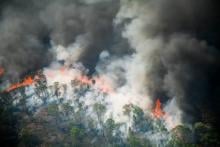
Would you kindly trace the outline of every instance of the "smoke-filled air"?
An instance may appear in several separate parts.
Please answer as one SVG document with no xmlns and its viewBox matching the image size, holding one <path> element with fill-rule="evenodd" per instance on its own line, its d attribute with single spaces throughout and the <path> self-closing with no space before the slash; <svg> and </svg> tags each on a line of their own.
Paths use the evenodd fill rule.
<svg viewBox="0 0 220 147">
<path fill-rule="evenodd" d="M 24 147 L 215 147 L 220 146 L 219 126 L 220 122 L 220 43 L 219 36 L 220 16 L 217 11 L 219 6 L 217 0 L 84 0 L 1 0 L 0 5 L 0 146 L 5 147 L 13 146 Z"/>
</svg>

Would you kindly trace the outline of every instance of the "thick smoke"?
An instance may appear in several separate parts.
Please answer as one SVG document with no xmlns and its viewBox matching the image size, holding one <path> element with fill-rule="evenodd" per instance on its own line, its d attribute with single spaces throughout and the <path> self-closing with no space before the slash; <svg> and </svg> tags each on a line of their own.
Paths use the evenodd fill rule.
<svg viewBox="0 0 220 147">
<path fill-rule="evenodd" d="M 117 1 L 109 1 L 105 2 L 100 2 L 89 4 L 65 3 L 53 3 L 47 7 L 45 13 L 41 13 L 42 18 L 47 25 L 48 25 L 51 30 L 51 39 L 56 43 L 54 44 L 62 45 L 66 46 L 76 41 L 78 41 L 82 49 L 80 50 L 81 52 L 80 56 L 78 60 L 84 64 L 92 72 L 97 61 L 99 55 L 103 49 L 108 47 L 111 42 L 113 33 L 113 26 L 112 22 L 114 17 L 116 14 L 118 7 Z"/>
<path fill-rule="evenodd" d="M 118 6 L 118 2 L 116 1 L 72 1 L 54 1 L 50 0 L 42 2 L 30 1 L 19 1 L 15 0 L 7 3 L 5 2 L 1 12 L 1 20 L 0 29 L 1 33 L 0 58 L 0 65 L 4 67 L 7 75 L 11 78 L 14 79 L 23 75 L 31 71 L 35 71 L 49 64 L 51 61 L 53 55 L 50 50 L 52 43 L 57 45 L 68 46 L 78 40 L 80 40 L 82 47 L 80 51 L 80 56 L 79 61 L 83 63 L 92 72 L 97 61 L 99 54 L 112 40 L 113 26 L 112 21 L 117 12 Z"/>
<path fill-rule="evenodd" d="M 0 28 L 1 35 L 0 40 L 1 41 L 0 48 L 0 66 L 5 67 L 6 74 L 9 78 L 14 80 L 23 74 L 26 74 L 31 71 L 41 67 L 47 64 L 50 60 L 51 56 L 48 50 L 48 44 L 46 30 L 44 26 L 36 16 L 36 14 L 30 14 L 24 11 L 18 10 L 12 6 L 8 6 L 2 10 Z"/>
<path fill-rule="evenodd" d="M 212 13 L 210 8 L 213 8 L 212 1 L 204 1 L 200 2 L 192 1 L 185 1 L 181 0 L 175 1 L 171 0 L 167 1 L 126 1 L 122 1 L 121 8 L 117 16 L 116 23 L 122 23 L 127 20 L 131 21 L 125 25 L 124 37 L 128 39 L 132 48 L 136 50 L 135 59 L 139 60 L 137 67 L 140 66 L 143 71 L 145 78 L 144 82 L 139 82 L 148 92 L 152 98 L 160 97 L 166 101 L 169 99 L 175 99 L 178 105 L 183 112 L 182 119 L 187 122 L 191 122 L 197 119 L 201 119 L 202 111 L 205 111 L 204 108 L 212 108 L 215 103 L 217 102 L 218 88 L 214 89 L 215 80 L 219 80 L 219 67 L 220 63 L 219 56 L 219 50 L 215 48 L 214 44 L 209 45 L 210 36 L 204 36 L 201 29 L 210 30 L 210 22 L 205 25 L 207 20 L 211 21 L 215 15 Z M 138 81 L 141 77 L 137 75 L 134 81 Z M 136 68 L 136 75 L 139 73 L 138 68 Z"/>
<path fill-rule="evenodd" d="M 216 21 L 217 15 L 211 10 L 215 9 L 214 1 L 170 0 L 165 1 L 161 0 L 107 0 L 103 1 L 99 0 L 77 0 L 73 1 L 69 0 L 61 1 L 48 0 L 43 2 L 23 0 L 24 1 L 15 0 L 4 4 L 1 8 L 0 38 L 1 42 L 0 47 L 0 66 L 4 67 L 7 75 L 14 78 L 29 72 L 47 67 L 43 72 L 54 71 L 60 73 L 59 68 L 63 66 L 70 68 L 75 68 L 76 65 L 85 68 L 83 73 L 94 77 L 101 76 L 108 77 L 116 94 L 112 94 L 109 98 L 113 105 L 113 110 L 117 110 L 127 103 L 133 103 L 137 104 L 143 108 L 149 106 L 157 98 L 161 98 L 164 105 L 168 103 L 166 107 L 167 113 L 173 114 L 173 110 L 170 109 L 174 101 L 181 111 L 181 117 L 176 118 L 176 122 L 179 123 L 181 119 L 187 122 L 191 122 L 197 119 L 202 119 L 201 112 L 214 106 L 218 106 L 219 86 L 217 87 L 220 62 L 219 57 L 218 42 L 215 38 L 219 32 L 212 29 L 217 26 Z M 69 69 L 70 76 L 75 69 Z M 63 80 L 61 75 L 58 80 Z"/>
</svg>

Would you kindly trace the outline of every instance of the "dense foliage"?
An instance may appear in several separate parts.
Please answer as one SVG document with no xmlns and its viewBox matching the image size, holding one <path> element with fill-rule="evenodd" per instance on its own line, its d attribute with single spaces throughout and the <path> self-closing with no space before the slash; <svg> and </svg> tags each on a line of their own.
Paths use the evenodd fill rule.
<svg viewBox="0 0 220 147">
<path fill-rule="evenodd" d="M 61 85 L 55 82 L 54 86 L 47 87 L 45 81 L 41 81 L 36 84 L 34 88 L 29 88 L 29 92 L 23 88 L 17 90 L 10 93 L 2 93 L 1 95 L 0 121 L 1 145 L 6 146 L 11 146 L 32 147 L 36 146 L 67 147 L 89 147 L 147 147 L 183 147 L 220 146 L 219 136 L 211 125 L 199 122 L 191 126 L 183 125 L 177 126 L 171 130 L 167 130 L 162 119 L 156 119 L 145 113 L 142 109 L 135 105 L 131 104 L 125 105 L 123 108 L 123 115 L 127 118 L 127 122 L 116 121 L 110 113 L 110 115 L 106 115 L 108 107 L 104 99 L 105 94 L 100 92 L 99 95 L 102 95 L 103 99 L 96 100 L 93 104 L 89 105 L 85 104 L 85 101 L 82 96 L 90 88 L 86 85 L 72 85 L 78 93 L 71 99 L 65 100 L 65 93 L 66 85 Z M 41 103 L 35 103 L 33 102 L 41 100 Z M 31 98 L 35 98 L 30 103 L 30 100 Z"/>
</svg>

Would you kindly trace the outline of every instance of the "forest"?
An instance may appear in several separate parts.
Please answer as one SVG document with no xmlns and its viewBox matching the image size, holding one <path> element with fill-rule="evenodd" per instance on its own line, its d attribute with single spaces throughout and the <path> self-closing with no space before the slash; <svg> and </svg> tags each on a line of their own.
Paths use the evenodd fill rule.
<svg viewBox="0 0 220 147">
<path fill-rule="evenodd" d="M 106 93 L 101 91 L 97 92 L 98 97 L 90 99 L 96 99 L 93 103 L 89 105 L 86 102 L 85 95 L 94 89 L 87 84 L 78 82 L 73 80 L 70 88 L 74 93 L 70 99 L 66 99 L 67 93 L 67 85 L 56 82 L 53 86 L 47 86 L 45 77 L 41 74 L 41 79 L 34 86 L 26 87 L 22 87 L 10 92 L 5 92 L 1 93 L 0 98 L 1 107 L 0 110 L 0 119 L 1 145 L 6 146 L 33 147 L 89 147 L 87 146 L 96 147 L 205 147 L 207 146 L 216 147 L 220 145 L 219 139 L 219 135 L 211 125 L 208 120 L 203 122 L 195 122 L 192 126 L 185 124 L 176 126 L 170 130 L 167 129 L 162 118 L 154 117 L 147 112 L 145 112 L 139 107 L 133 104 L 128 104 L 123 106 L 123 115 L 127 118 L 127 122 L 118 122 L 111 114 L 107 115 L 108 109 L 108 104 L 105 100 Z"/>
</svg>

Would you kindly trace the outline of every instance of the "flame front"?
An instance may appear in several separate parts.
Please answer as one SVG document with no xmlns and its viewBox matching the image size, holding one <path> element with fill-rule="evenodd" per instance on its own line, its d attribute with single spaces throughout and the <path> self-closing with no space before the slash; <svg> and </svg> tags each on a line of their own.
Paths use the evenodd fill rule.
<svg viewBox="0 0 220 147">
<path fill-rule="evenodd" d="M 23 82 L 13 84 L 8 88 L 4 91 L 8 92 L 12 91 L 21 87 L 29 86 L 35 83 L 35 80 L 30 76 L 29 76 L 23 80 Z"/>
<path fill-rule="evenodd" d="M 159 99 L 157 99 L 156 102 L 155 108 L 153 110 L 153 112 L 152 112 L 155 118 L 160 118 L 164 116 L 165 114 L 166 113 L 162 110 L 161 105 L 161 103 Z"/>
</svg>

